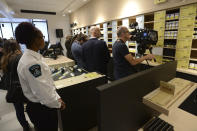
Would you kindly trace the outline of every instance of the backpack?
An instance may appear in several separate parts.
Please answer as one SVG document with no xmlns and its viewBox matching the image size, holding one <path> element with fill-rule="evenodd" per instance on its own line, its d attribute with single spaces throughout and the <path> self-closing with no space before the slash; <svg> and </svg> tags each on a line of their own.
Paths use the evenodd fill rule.
<svg viewBox="0 0 197 131">
<path fill-rule="evenodd" d="M 8 78 L 5 78 L 5 82 L 4 82 L 7 88 L 6 101 L 9 103 L 26 102 L 27 102 L 27 98 L 24 96 L 21 85 L 19 79 L 17 72 L 17 69 L 18 63 L 22 55 L 18 55 L 9 63 L 10 67 L 9 66 L 10 71 L 7 72 L 6 77 Z"/>
</svg>

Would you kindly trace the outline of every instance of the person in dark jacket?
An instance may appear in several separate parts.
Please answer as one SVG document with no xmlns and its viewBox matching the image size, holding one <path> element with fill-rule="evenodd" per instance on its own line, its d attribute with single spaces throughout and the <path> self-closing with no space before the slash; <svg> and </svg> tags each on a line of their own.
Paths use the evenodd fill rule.
<svg viewBox="0 0 197 131">
<path fill-rule="evenodd" d="M 82 47 L 83 43 L 87 41 L 87 36 L 81 33 L 77 36 L 77 37 L 75 41 L 73 43 L 71 47 L 72 54 L 74 58 L 74 60 L 75 60 L 77 65 L 82 68 L 84 68 L 84 64 L 82 56 Z"/>
<path fill-rule="evenodd" d="M 100 36 L 101 35 L 100 30 L 98 27 L 91 27 L 90 31 L 91 37 L 89 40 L 82 45 L 83 53 L 83 58 L 85 65 L 85 69 L 90 72 L 95 72 L 93 71 L 99 72 L 105 74 L 107 74 L 107 64 L 109 61 L 110 57 L 109 50 L 108 50 L 106 42 L 103 41 L 98 39 Z"/>
<path fill-rule="evenodd" d="M 16 69 L 11 69 L 12 67 L 11 67 L 14 62 L 18 63 L 19 60 L 22 55 L 19 44 L 14 40 L 8 40 L 6 41 L 5 41 L 3 49 L 3 54 L 1 62 L 1 67 L 3 71 L 4 75 L 10 73 L 10 72 L 12 73 L 11 77 L 13 81 L 18 81 L 19 83 L 19 80 L 17 72 L 17 66 L 14 67 Z M 16 111 L 16 115 L 19 122 L 23 128 L 23 131 L 30 131 L 30 127 L 28 122 L 25 117 L 24 110 L 24 106 L 23 99 L 22 101 L 19 97 L 17 101 L 16 99 L 15 102 L 13 102 L 14 107 Z M 7 82 L 6 86 L 8 84 Z M 13 72 L 10 71 L 12 70 Z M 22 93 L 22 88 L 21 91 Z"/>
<path fill-rule="evenodd" d="M 68 36 L 66 37 L 65 46 L 67 50 L 67 57 L 73 60 L 74 60 L 74 58 L 71 51 L 71 47 L 73 43 L 77 37 L 77 35 L 73 36 Z"/>
<path fill-rule="evenodd" d="M 0 38 L 0 62 L 3 55 L 3 51 L 2 53 L 3 49 L 3 40 L 4 39 Z"/>
</svg>

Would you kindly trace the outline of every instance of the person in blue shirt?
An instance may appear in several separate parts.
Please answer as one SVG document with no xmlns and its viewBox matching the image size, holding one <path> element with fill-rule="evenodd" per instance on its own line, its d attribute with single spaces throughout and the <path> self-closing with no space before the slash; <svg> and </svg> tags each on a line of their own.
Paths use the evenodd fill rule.
<svg viewBox="0 0 197 131">
<path fill-rule="evenodd" d="M 72 43 L 71 50 L 73 56 L 75 60 L 77 65 L 81 68 L 84 68 L 84 64 L 82 56 L 82 44 L 87 41 L 87 36 L 81 33 L 79 35 L 78 33 L 76 40 Z"/>
<path fill-rule="evenodd" d="M 127 76 L 132 74 L 136 72 L 136 71 L 133 66 L 134 66 L 140 63 L 145 60 L 149 60 L 154 59 L 154 55 L 150 54 L 147 55 L 140 58 L 135 59 L 129 52 L 129 51 L 125 43 L 126 43 L 126 41 L 130 40 L 131 36 L 130 37 L 129 30 L 128 31 L 127 27 L 122 26 L 117 30 L 117 34 L 118 38 L 116 42 L 113 44 L 112 51 L 113 55 L 114 69 L 114 76 L 116 80 Z"/>
</svg>

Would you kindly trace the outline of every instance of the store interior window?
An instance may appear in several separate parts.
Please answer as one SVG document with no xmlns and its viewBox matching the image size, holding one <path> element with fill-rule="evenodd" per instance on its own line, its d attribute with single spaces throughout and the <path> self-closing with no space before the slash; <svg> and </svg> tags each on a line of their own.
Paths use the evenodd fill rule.
<svg viewBox="0 0 197 131">
<path fill-rule="evenodd" d="M 0 37 L 3 38 L 2 35 L 2 33 L 0 29 Z M 1 29 L 1 26 L 0 28 Z"/>
<path fill-rule="evenodd" d="M 44 40 L 47 42 L 49 42 L 48 33 L 47 21 L 46 20 L 44 21 L 33 21 L 33 23 L 35 26 L 36 27 L 40 30 L 41 30 L 42 34 L 43 32 Z"/>
<path fill-rule="evenodd" d="M 4 38 L 8 39 L 13 38 L 13 32 L 11 23 L 1 23 L 1 25 L 0 23 L 3 37 Z"/>
<path fill-rule="evenodd" d="M 44 19 L 18 19 L 20 18 L 13 19 L 13 22 L 10 22 L 9 19 L 4 18 L 0 18 L 0 37 L 7 39 L 14 38 L 15 38 L 15 30 L 18 25 L 22 22 L 32 22 L 35 26 L 36 27 L 43 33 L 44 38 L 45 42 L 49 42 L 48 28 L 48 24 L 46 20 Z"/>
<path fill-rule="evenodd" d="M 16 27 L 21 23 L 12 23 L 13 31 L 13 32 L 15 36 L 15 31 Z"/>
</svg>

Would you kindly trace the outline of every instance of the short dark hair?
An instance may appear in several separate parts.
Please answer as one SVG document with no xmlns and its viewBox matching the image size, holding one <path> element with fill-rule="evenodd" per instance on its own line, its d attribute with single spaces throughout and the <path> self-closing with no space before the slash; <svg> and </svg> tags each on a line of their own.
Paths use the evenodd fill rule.
<svg viewBox="0 0 197 131">
<path fill-rule="evenodd" d="M 40 33 L 42 32 L 38 29 L 32 24 L 28 22 L 23 22 L 21 23 L 17 26 L 15 30 L 15 34 L 17 42 L 21 44 L 25 44 L 27 48 L 31 47 L 31 45 L 35 40 L 38 36 L 39 32 Z"/>
<path fill-rule="evenodd" d="M 81 41 L 82 40 L 84 42 L 88 41 L 87 40 L 87 36 L 81 33 L 79 34 L 78 34 L 76 39 L 77 41 Z"/>
</svg>

